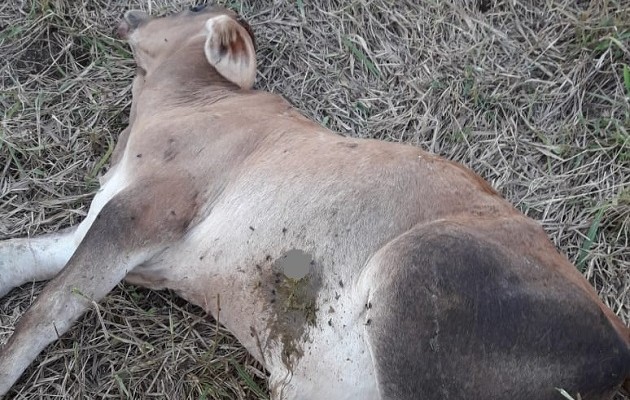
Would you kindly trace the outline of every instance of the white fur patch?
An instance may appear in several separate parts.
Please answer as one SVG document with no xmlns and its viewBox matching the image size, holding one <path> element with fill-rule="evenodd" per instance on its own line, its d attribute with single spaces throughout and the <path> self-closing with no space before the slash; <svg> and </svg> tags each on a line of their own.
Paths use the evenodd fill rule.
<svg viewBox="0 0 630 400">
<path fill-rule="evenodd" d="M 68 232 L 64 234 L 47 235 L 34 238 L 28 238 L 12 239 L 0 242 L 0 298 L 13 288 L 28 282 L 51 279 L 63 268 L 76 249 L 72 239 L 72 233 Z"/>
<path fill-rule="evenodd" d="M 0 242 L 0 297 L 13 288 L 28 282 L 53 279 L 65 265 L 74 253 L 98 214 L 106 203 L 114 196 L 127 186 L 127 178 L 122 164 L 117 169 L 98 192 L 92 202 L 87 216 L 76 229 L 63 233 L 32 238 L 26 238 L 12 239 Z"/>
<path fill-rule="evenodd" d="M 76 231 L 73 239 L 76 246 L 82 241 L 90 227 L 104 206 L 118 193 L 126 187 L 129 182 L 128 181 L 124 168 L 125 160 L 123 159 L 117 167 L 110 179 L 105 182 L 105 183 L 97 193 L 92 202 L 87 217 L 81 223 Z"/>
<path fill-rule="evenodd" d="M 220 15 L 215 17 L 214 17 L 207 20 L 205 24 L 206 33 L 211 35 L 214 31 L 216 23 L 217 24 L 223 21 L 228 21 L 232 19 L 229 16 L 225 15 Z"/>
</svg>

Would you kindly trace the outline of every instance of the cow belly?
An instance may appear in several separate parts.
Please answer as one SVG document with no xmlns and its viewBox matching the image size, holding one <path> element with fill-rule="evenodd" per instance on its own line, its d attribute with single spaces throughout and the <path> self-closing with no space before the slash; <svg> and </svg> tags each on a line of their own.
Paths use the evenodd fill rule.
<svg viewBox="0 0 630 400">
<path fill-rule="evenodd" d="M 345 400 L 353 400 L 357 399 L 372 400 L 380 399 L 374 372 L 371 354 L 364 340 L 362 327 L 345 327 L 340 326 L 338 330 L 333 328 L 310 332 L 313 342 L 304 344 L 304 354 L 288 376 L 286 365 L 270 366 L 270 387 L 272 400 L 326 400 L 330 399 Z"/>
<path fill-rule="evenodd" d="M 295 327 L 281 316 L 286 299 L 281 298 L 281 287 L 273 286 L 284 279 L 272 271 L 277 258 L 273 251 L 257 251 L 255 245 L 248 246 L 231 239 L 227 235 L 219 236 L 209 230 L 200 230 L 181 243 L 168 249 L 149 262 L 137 268 L 128 275 L 127 281 L 155 288 L 171 288 L 187 300 L 203 308 L 231 331 L 246 349 L 267 368 L 270 374 L 271 399 L 276 400 L 379 399 L 371 353 L 365 340 L 365 295 L 357 293 L 350 278 L 341 288 L 337 279 L 317 281 L 317 292 L 313 294 L 315 315 L 313 320 L 304 321 L 304 327 Z M 276 298 L 269 297 L 271 293 L 276 293 Z M 294 335 L 290 339 L 283 335 Z M 267 250 L 275 246 L 265 246 Z"/>
</svg>

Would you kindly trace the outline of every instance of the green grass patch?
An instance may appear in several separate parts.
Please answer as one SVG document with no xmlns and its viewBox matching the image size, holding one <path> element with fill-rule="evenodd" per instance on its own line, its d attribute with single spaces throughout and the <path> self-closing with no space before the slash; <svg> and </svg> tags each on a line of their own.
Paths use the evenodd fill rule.
<svg viewBox="0 0 630 400">
<path fill-rule="evenodd" d="M 347 37 L 343 37 L 343 43 L 357 60 L 364 65 L 369 72 L 375 77 L 380 77 L 380 73 L 375 64 L 368 56 Z"/>
<path fill-rule="evenodd" d="M 591 248 L 592 248 L 599 230 L 600 225 L 601 223 L 602 217 L 607 207 L 602 205 L 597 211 L 589 229 L 586 237 L 580 249 L 576 266 L 580 272 L 584 272 L 586 261 L 590 253 Z"/>
<path fill-rule="evenodd" d="M 268 397 L 263 389 L 261 389 L 259 385 L 255 382 L 253 378 L 241 365 L 232 358 L 229 359 L 230 363 L 236 370 L 238 375 L 247 388 L 251 390 L 259 399 L 268 399 Z"/>
<path fill-rule="evenodd" d="M 626 91 L 627 96 L 630 97 L 630 68 L 627 64 L 623 64 L 623 78 L 624 84 Z"/>
</svg>

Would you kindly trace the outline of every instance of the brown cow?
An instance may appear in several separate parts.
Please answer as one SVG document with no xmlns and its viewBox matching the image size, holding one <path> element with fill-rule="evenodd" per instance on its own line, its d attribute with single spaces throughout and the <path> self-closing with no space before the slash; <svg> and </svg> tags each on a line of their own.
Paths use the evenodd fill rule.
<svg viewBox="0 0 630 400">
<path fill-rule="evenodd" d="M 131 124 L 122 136 L 111 166 L 85 220 L 76 229 L 52 236 L 4 241 L 0 245 L 0 295 L 25 282 L 53 278 L 22 318 L 0 355 L 0 395 L 5 394 L 37 355 L 96 301 L 101 299 L 122 280 L 156 289 L 170 288 L 217 317 L 220 306 L 220 320 L 270 372 L 271 399 L 360 399 L 364 400 L 459 399 L 561 399 L 557 387 L 590 400 L 609 398 L 630 373 L 630 333 L 567 259 L 558 253 L 538 224 L 519 213 L 478 176 L 461 166 L 412 147 L 376 141 L 343 138 L 306 119 L 279 96 L 251 90 L 256 71 L 254 41 L 249 28 L 235 13 L 218 7 L 201 7 L 156 20 L 139 11 L 127 12 L 118 32 L 130 42 L 139 69 L 133 85 Z"/>
</svg>

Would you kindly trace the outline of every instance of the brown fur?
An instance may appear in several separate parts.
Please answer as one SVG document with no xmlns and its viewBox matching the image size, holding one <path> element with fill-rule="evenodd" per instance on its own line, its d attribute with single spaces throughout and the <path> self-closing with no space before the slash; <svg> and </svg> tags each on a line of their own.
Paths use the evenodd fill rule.
<svg viewBox="0 0 630 400">
<path fill-rule="evenodd" d="M 408 399 L 425 398 L 555 398 L 554 383 L 596 399 L 606 398 L 630 373 L 630 331 L 598 298 L 592 287 L 554 247 L 537 224 L 520 214 L 483 179 L 462 166 L 410 146 L 340 137 L 302 116 L 279 96 L 248 89 L 255 75 L 252 31 L 231 11 L 210 7 L 160 19 L 125 22 L 119 32 L 128 35 L 138 65 L 129 128 L 122 133 L 109 171 L 85 221 L 77 230 L 80 243 L 64 268 L 24 316 L 8 344 L 0 351 L 0 394 L 7 390 L 43 347 L 64 331 L 94 301 L 98 301 L 123 278 L 155 289 L 168 287 L 218 317 L 269 370 L 273 399 L 330 398 Z M 294 281 L 278 273 L 278 260 L 295 249 L 313 262 L 305 278 Z M 344 351 L 352 351 L 353 368 L 345 364 Z M 212 51 L 218 39 L 226 57 Z"/>
</svg>

